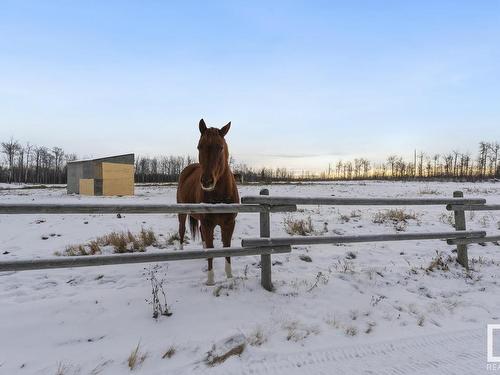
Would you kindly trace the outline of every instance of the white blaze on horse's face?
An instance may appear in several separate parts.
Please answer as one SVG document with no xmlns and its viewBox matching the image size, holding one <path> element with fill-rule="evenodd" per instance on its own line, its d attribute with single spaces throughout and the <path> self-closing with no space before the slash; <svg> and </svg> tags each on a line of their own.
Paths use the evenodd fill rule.
<svg viewBox="0 0 500 375">
<path fill-rule="evenodd" d="M 199 156 L 199 161 L 202 171 L 200 180 L 201 188 L 205 191 L 213 191 L 215 188 L 218 180 L 223 173 L 224 173 L 228 163 L 228 149 L 224 137 L 230 127 L 230 123 L 229 123 L 221 129 L 213 128 L 207 128 L 203 119 L 201 119 L 199 124 L 201 136 L 198 144 Z"/>
</svg>

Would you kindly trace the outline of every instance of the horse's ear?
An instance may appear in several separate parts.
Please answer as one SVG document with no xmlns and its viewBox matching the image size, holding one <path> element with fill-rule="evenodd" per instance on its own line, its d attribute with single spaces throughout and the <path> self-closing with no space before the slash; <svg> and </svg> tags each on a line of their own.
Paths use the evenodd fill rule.
<svg viewBox="0 0 500 375">
<path fill-rule="evenodd" d="M 201 119 L 199 123 L 199 129 L 201 134 L 203 134 L 207 129 L 207 127 L 203 119 Z"/>
<path fill-rule="evenodd" d="M 231 124 L 231 122 L 230 122 L 227 124 L 219 130 L 219 134 L 223 137 L 227 134 L 230 128 Z"/>
</svg>

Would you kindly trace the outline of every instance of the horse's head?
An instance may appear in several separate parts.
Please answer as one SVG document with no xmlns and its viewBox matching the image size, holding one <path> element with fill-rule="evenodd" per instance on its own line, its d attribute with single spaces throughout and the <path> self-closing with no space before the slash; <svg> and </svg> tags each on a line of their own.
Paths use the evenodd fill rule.
<svg viewBox="0 0 500 375">
<path fill-rule="evenodd" d="M 224 173 L 228 167 L 228 160 L 229 156 L 228 147 L 225 141 L 224 137 L 230 129 L 230 122 L 220 129 L 216 128 L 208 128 L 202 118 L 199 123 L 199 128 L 201 135 L 198 145 L 199 155 L 199 162 L 202 170 L 201 181 L 200 181 L 202 189 L 206 191 L 210 191 L 214 190 L 218 180 Z"/>
</svg>

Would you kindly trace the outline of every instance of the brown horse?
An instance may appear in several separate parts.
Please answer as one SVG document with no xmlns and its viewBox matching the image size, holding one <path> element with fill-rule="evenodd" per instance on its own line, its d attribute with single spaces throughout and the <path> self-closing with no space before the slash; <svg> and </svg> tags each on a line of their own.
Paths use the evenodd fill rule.
<svg viewBox="0 0 500 375">
<path fill-rule="evenodd" d="M 202 118 L 199 123 L 199 128 L 201 135 L 198 145 L 199 155 L 199 163 L 189 165 L 181 172 L 177 193 L 177 203 L 239 203 L 239 197 L 235 179 L 229 167 L 229 153 L 227 144 L 224 138 L 230 128 L 230 122 L 220 129 L 207 127 Z M 193 240 L 201 223 L 201 237 L 205 248 L 213 248 L 214 230 L 218 224 L 221 228 L 223 247 L 230 247 L 235 224 L 236 213 L 228 214 L 196 214 L 190 215 L 190 224 Z M 186 214 L 179 214 L 179 232 L 181 249 L 184 242 Z M 213 258 L 208 258 L 207 285 L 214 285 Z M 226 256 L 225 271 L 228 278 L 232 277 L 230 258 Z"/>
</svg>

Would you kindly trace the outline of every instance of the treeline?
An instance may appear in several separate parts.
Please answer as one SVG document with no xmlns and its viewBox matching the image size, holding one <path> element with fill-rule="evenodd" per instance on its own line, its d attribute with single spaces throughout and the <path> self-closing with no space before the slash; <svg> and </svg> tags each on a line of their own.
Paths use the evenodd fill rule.
<svg viewBox="0 0 500 375">
<path fill-rule="evenodd" d="M 455 151 L 443 154 L 414 153 L 412 160 L 406 160 L 400 155 L 390 155 L 384 162 L 376 163 L 361 157 L 353 160 L 340 160 L 332 164 L 323 173 L 313 173 L 309 171 L 298 172 L 285 168 L 254 168 L 242 163 L 236 163 L 232 157 L 230 163 L 233 172 L 241 182 L 253 182 L 336 180 L 379 179 L 403 180 L 418 179 L 424 180 L 431 179 L 441 180 L 446 179 L 454 179 L 475 181 L 500 177 L 500 144 L 496 142 L 480 142 L 476 155 Z M 77 159 L 75 154 L 67 153 L 60 147 L 35 146 L 29 143 L 24 145 L 12 139 L 6 142 L 2 142 L 0 151 L 3 155 L 0 164 L 0 182 L 55 184 L 66 183 L 66 162 Z M 153 183 L 176 182 L 182 170 L 197 159 L 191 156 L 158 156 L 154 157 L 136 156 L 135 165 L 135 181 L 141 183 Z"/>
<path fill-rule="evenodd" d="M 135 163 L 135 182 L 146 183 L 176 182 L 182 170 L 188 165 L 196 162 L 195 158 L 189 156 L 185 157 L 179 156 L 162 156 L 154 157 L 136 156 Z"/>
<path fill-rule="evenodd" d="M 159 156 L 153 157 L 137 156 L 135 162 L 135 182 L 148 183 L 177 182 L 182 170 L 188 165 L 192 163 L 197 162 L 196 158 L 189 156 L 184 157 L 180 156 Z M 232 156 L 229 162 L 232 171 L 240 181 L 249 182 L 258 182 L 265 181 L 269 182 L 276 181 L 290 181 L 301 178 L 285 168 L 258 168 L 256 169 L 249 167 L 245 164 L 237 164 Z"/>
<path fill-rule="evenodd" d="M 49 148 L 44 146 L 36 146 L 29 143 L 23 145 L 15 140 L 11 139 L 6 142 L 1 142 L 1 152 L 4 156 L 4 160 L 0 165 L 0 182 L 4 182 L 54 184 L 66 183 L 66 165 L 67 161 L 76 159 L 75 154 L 66 154 L 62 148 L 58 147 Z"/>
<path fill-rule="evenodd" d="M 499 158 L 500 144 L 496 142 L 480 142 L 478 151 L 475 157 L 470 154 L 457 151 L 441 154 L 427 154 L 423 152 L 415 153 L 412 161 L 404 160 L 403 156 L 390 155 L 384 163 L 373 164 L 365 159 L 355 159 L 351 161 L 338 161 L 333 168 L 330 167 L 325 177 L 329 179 L 349 180 L 360 179 L 396 179 L 400 180 L 417 179 L 454 179 L 474 181 L 488 179 L 495 179 L 500 177 L 500 162 Z"/>
</svg>

